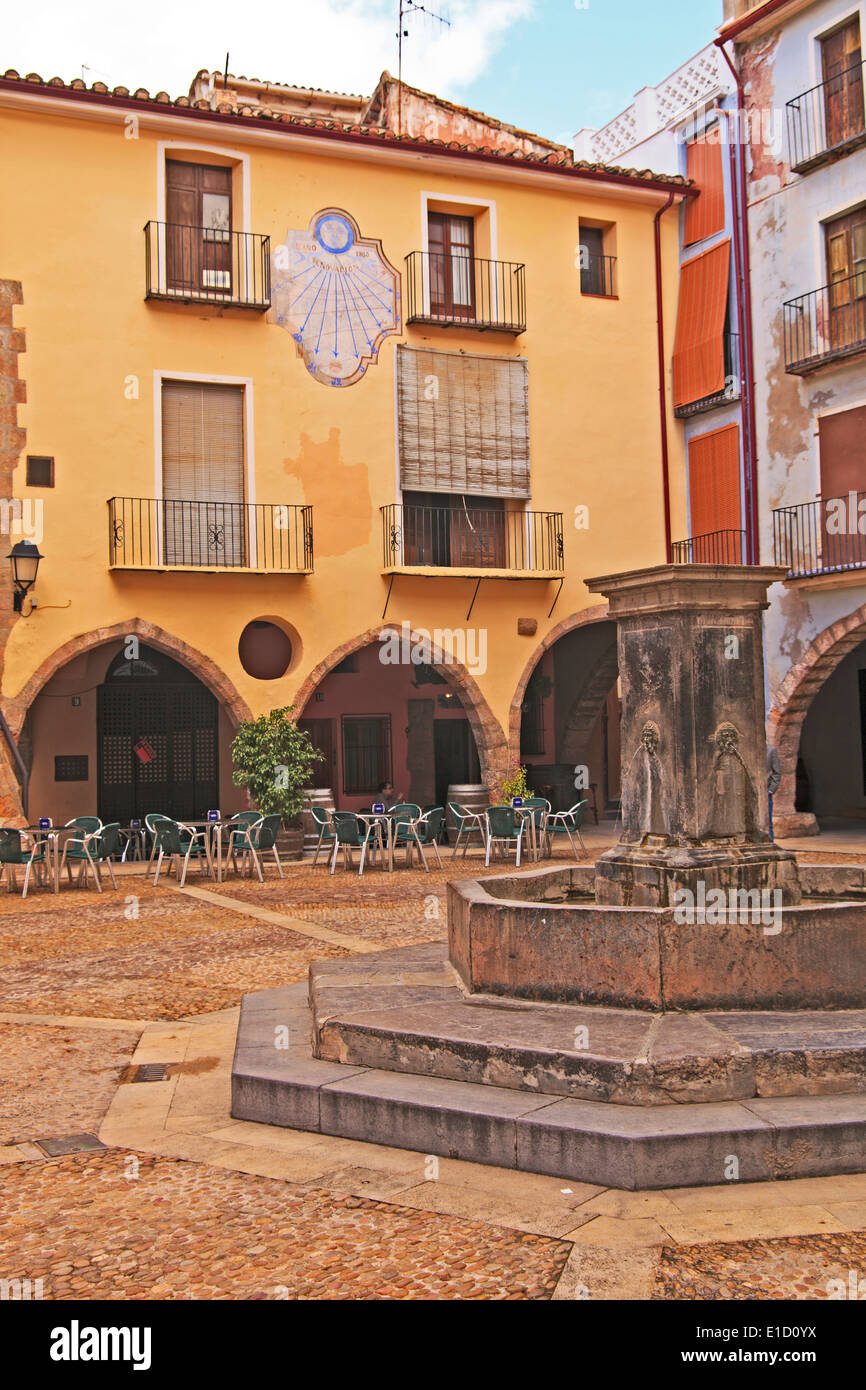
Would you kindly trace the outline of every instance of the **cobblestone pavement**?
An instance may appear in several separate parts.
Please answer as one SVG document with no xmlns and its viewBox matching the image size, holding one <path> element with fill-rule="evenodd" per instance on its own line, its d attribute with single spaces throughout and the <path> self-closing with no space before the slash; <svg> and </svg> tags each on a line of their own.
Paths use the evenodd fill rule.
<svg viewBox="0 0 866 1390">
<path fill-rule="evenodd" d="M 119 1076 L 134 1052 L 138 1036 L 137 1030 L 89 1029 L 6 1023 L 0 1025 L 0 1147 L 43 1137 L 65 1136 L 77 1133 L 95 1134 L 112 1098 Z"/>
<path fill-rule="evenodd" d="M 653 1298 L 667 1300 L 817 1300 L 849 1295 L 851 1270 L 862 1283 L 866 1294 L 866 1234 L 849 1233 L 718 1243 L 687 1247 L 665 1246 L 661 1252 Z"/>
<path fill-rule="evenodd" d="M 564 1242 L 328 1191 L 303 1189 L 282 1182 L 170 1159 L 112 1151 L 36 1164 L 9 1165 L 2 1170 L 3 1203 L 0 1212 L 0 1267 L 3 1277 L 42 1279 L 45 1299 L 547 1299 L 552 1293 L 571 1248 Z"/>
</svg>

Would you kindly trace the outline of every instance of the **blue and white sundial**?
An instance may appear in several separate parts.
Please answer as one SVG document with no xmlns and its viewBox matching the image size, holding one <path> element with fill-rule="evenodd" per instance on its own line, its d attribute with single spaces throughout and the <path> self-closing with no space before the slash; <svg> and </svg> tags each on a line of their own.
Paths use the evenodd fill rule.
<svg viewBox="0 0 866 1390">
<path fill-rule="evenodd" d="M 310 374 L 322 384 L 341 387 L 357 382 L 377 358 L 380 345 L 387 336 L 400 332 L 400 275 L 385 257 L 379 240 L 362 238 L 356 221 L 342 209 L 328 208 L 317 213 L 306 230 L 289 230 L 285 240 L 273 253 L 271 318 L 290 332 Z"/>
</svg>

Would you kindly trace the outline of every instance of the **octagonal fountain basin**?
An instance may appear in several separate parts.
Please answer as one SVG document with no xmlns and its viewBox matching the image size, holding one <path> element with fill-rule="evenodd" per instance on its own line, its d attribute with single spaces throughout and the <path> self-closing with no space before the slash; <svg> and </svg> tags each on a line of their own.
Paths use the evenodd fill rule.
<svg viewBox="0 0 866 1390">
<path fill-rule="evenodd" d="M 726 908 L 710 901 L 690 915 L 674 908 L 599 904 L 594 897 L 595 869 L 591 865 L 513 873 L 493 878 L 452 882 L 448 888 L 449 958 L 468 992 L 548 1002 L 591 1004 L 659 1011 L 704 1009 L 761 1010 L 853 1009 L 866 1007 L 866 868 L 847 865 L 800 866 L 801 902 L 774 910 L 757 900 L 729 899 Z"/>
</svg>

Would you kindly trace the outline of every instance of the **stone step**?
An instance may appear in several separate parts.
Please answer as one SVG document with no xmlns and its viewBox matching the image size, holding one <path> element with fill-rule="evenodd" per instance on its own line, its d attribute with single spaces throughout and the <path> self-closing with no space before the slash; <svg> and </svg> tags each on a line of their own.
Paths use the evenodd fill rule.
<svg viewBox="0 0 866 1390">
<path fill-rule="evenodd" d="M 866 1011 L 657 1013 L 600 1006 L 533 1003 L 465 993 L 448 961 L 443 944 L 372 953 L 360 959 L 315 962 L 309 967 L 314 1051 L 319 1060 L 578 1099 L 630 1105 L 663 1105 L 866 1091 Z"/>
<path fill-rule="evenodd" d="M 623 1106 L 600 1101 L 564 1099 L 506 1088 L 323 1061 L 312 1056 L 312 1020 L 301 985 L 244 997 L 232 1074 L 232 1116 L 241 1119 L 482 1163 L 630 1190 L 757 1181 L 858 1172 L 866 1166 L 866 1094 L 848 1094 L 659 1106 Z"/>
</svg>

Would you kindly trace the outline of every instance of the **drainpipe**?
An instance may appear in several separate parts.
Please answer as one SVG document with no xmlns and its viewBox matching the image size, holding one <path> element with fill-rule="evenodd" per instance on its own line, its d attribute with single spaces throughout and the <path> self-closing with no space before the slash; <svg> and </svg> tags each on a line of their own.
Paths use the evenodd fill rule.
<svg viewBox="0 0 866 1390">
<path fill-rule="evenodd" d="M 742 312 L 743 359 L 742 368 L 744 394 L 746 403 L 747 439 L 746 457 L 747 473 L 748 529 L 747 534 L 749 564 L 759 563 L 758 500 L 757 471 L 758 459 L 754 393 L 755 374 L 754 365 L 752 308 L 745 148 L 741 146 L 739 159 L 735 161 L 732 147 L 731 157 L 732 177 L 735 163 L 738 175 L 737 188 L 734 192 L 734 214 L 740 230 L 742 279 Z M 714 41 L 722 54 L 735 80 L 740 122 L 745 111 L 745 98 L 743 86 L 739 73 L 724 47 L 724 40 L 718 39 Z"/>
<path fill-rule="evenodd" d="M 734 113 L 718 107 L 720 115 L 726 118 L 733 213 L 734 267 L 737 322 L 742 347 L 738 368 L 740 379 L 740 417 L 742 434 L 745 483 L 745 517 L 746 547 L 744 561 L 748 562 L 752 554 L 753 532 L 750 519 L 752 503 L 750 485 L 753 469 L 754 448 L 748 413 L 748 400 L 750 392 L 747 382 L 746 357 L 746 330 L 745 287 L 743 275 L 742 244 L 742 229 L 738 213 L 737 170 L 735 151 L 735 128 Z"/>
<path fill-rule="evenodd" d="M 674 193 L 670 191 L 666 203 L 657 210 L 654 219 L 654 237 L 657 325 L 659 394 L 665 533 L 666 560 L 669 565 L 672 561 L 672 546 L 669 467 L 665 377 L 666 371 L 663 319 L 661 253 L 660 218 L 674 202 Z"/>
</svg>

